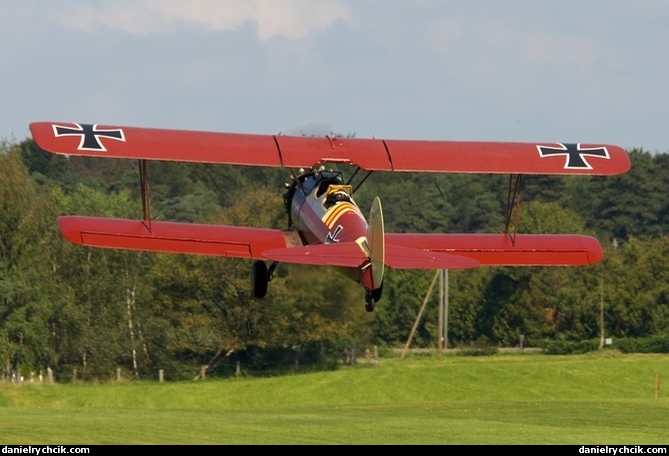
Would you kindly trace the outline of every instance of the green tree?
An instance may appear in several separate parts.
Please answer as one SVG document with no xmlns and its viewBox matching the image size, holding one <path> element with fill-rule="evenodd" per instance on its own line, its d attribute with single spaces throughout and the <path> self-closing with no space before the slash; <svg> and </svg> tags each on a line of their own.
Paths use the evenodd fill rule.
<svg viewBox="0 0 669 456">
<path fill-rule="evenodd" d="M 617 337 L 645 337 L 666 332 L 669 327 L 669 306 L 667 300 L 668 293 L 669 265 L 667 261 L 669 250 L 669 241 L 665 235 L 657 239 L 631 238 L 610 251 L 609 255 L 605 258 L 606 274 L 602 277 L 605 293 L 604 297 L 605 323 L 607 334 Z"/>
<path fill-rule="evenodd" d="M 492 342 L 514 346 L 522 335 L 528 338 L 545 336 L 552 333 L 546 325 L 556 326 L 554 319 L 558 312 L 570 313 L 570 309 L 575 303 L 567 299 L 564 294 L 571 286 L 568 278 L 573 271 L 562 267 L 531 268 L 527 267 L 494 268 L 484 286 L 484 290 L 480 300 L 477 304 L 476 328 L 479 335 Z M 523 212 L 519 226 L 519 233 L 581 233 L 585 231 L 582 220 L 574 213 L 564 210 L 556 203 L 544 203 L 533 201 L 523 205 Z"/>
<path fill-rule="evenodd" d="M 0 167 L 3 171 L 3 182 L 0 188 L 0 352 L 3 357 L 2 368 L 5 375 L 12 371 L 18 375 L 26 375 L 39 370 L 45 369 L 54 363 L 55 355 L 50 340 L 49 326 L 52 319 L 54 301 L 58 301 L 60 288 L 55 281 L 55 272 L 57 265 L 54 261 L 53 249 L 56 230 L 53 221 L 57 203 L 54 191 L 38 192 L 23 163 L 17 146 L 0 150 Z"/>
<path fill-rule="evenodd" d="M 633 236 L 657 235 L 665 231 L 666 225 L 661 225 L 661 217 L 667 208 L 666 195 L 669 190 L 667 174 L 669 170 L 667 160 L 635 148 L 629 153 L 632 164 L 631 172 L 617 176 L 597 177 L 574 179 L 571 199 L 567 202 L 568 206 L 579 213 L 588 220 L 588 225 L 594 227 L 601 236 L 623 240 Z"/>
<path fill-rule="evenodd" d="M 70 301 L 59 314 L 61 319 L 53 323 L 56 342 L 62 349 L 58 375 L 67 376 L 75 369 L 84 378 L 109 378 L 113 376 L 117 367 L 126 367 L 136 378 L 147 369 L 146 352 L 142 340 L 145 336 L 138 309 L 150 290 L 145 275 L 150 267 L 152 257 L 146 253 L 84 247 L 67 243 L 60 252 L 59 278 L 67 286 Z M 139 203 L 130 198 L 128 192 L 109 194 L 80 184 L 71 195 L 64 198 L 62 212 L 105 217 L 127 217 Z M 73 308 L 77 311 L 67 315 Z"/>
<path fill-rule="evenodd" d="M 435 271 L 405 270 L 388 270 L 384 280 L 383 295 L 376 312 L 372 327 L 375 340 L 380 344 L 392 346 L 404 345 L 407 341 L 428 291 Z M 412 340 L 412 346 L 417 347 L 435 346 L 437 334 L 437 318 L 432 310 L 436 308 L 438 294 L 435 288 L 427 305 L 427 310 L 419 322 Z"/>
</svg>

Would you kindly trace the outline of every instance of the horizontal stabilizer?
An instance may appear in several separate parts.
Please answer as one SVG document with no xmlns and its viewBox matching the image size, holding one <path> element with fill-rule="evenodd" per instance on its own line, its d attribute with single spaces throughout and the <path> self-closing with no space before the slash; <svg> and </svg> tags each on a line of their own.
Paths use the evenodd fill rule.
<svg viewBox="0 0 669 456">
<path fill-rule="evenodd" d="M 386 256 L 385 261 L 388 266 L 394 269 L 465 269 L 479 266 L 479 262 L 472 258 L 465 256 L 439 252 L 433 252 L 426 250 L 397 246 L 399 245 L 386 244 Z"/>
<path fill-rule="evenodd" d="M 267 250 L 263 252 L 264 256 L 271 260 L 280 262 L 302 264 L 347 267 L 358 267 L 368 260 L 361 248 L 356 242 L 340 242 L 335 243 L 311 245 Z"/>
<path fill-rule="evenodd" d="M 295 233 L 280 230 L 184 223 L 130 220 L 122 219 L 76 216 L 65 216 L 58 219 L 60 229 L 65 238 L 72 243 L 94 247 L 187 254 L 196 254 L 242 258 L 251 258 L 264 259 L 261 253 L 265 250 L 286 247 L 300 242 Z"/>
<path fill-rule="evenodd" d="M 274 261 L 303 264 L 348 267 L 359 267 L 370 260 L 356 242 L 341 242 L 340 243 L 324 244 L 270 250 L 263 252 L 264 256 Z M 394 246 L 387 246 L 385 254 L 385 265 L 395 269 L 460 269 L 476 267 L 480 264 L 474 259 L 463 256 L 431 252 L 417 249 Z"/>
<path fill-rule="evenodd" d="M 389 252 L 392 247 L 402 247 L 423 250 L 436 254 L 443 253 L 471 258 L 482 265 L 493 266 L 563 266 L 586 265 L 599 262 L 603 257 L 602 249 L 597 239 L 589 236 L 566 234 L 517 234 L 513 240 L 509 235 L 499 234 L 386 234 L 386 247 Z"/>
</svg>

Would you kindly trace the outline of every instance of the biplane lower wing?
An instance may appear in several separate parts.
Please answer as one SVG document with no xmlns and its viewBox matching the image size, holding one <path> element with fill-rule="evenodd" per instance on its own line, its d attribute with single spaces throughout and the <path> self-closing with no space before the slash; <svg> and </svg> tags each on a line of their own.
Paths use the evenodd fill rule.
<svg viewBox="0 0 669 456">
<path fill-rule="evenodd" d="M 603 258 L 602 248 L 597 239 L 589 236 L 569 234 L 517 234 L 513 238 L 507 234 L 386 234 L 386 248 L 400 247 L 423 250 L 435 253 L 444 253 L 471 258 L 482 265 L 493 266 L 573 266 L 595 264 Z"/>
<path fill-rule="evenodd" d="M 268 229 L 171 222 L 146 221 L 111 218 L 80 216 L 63 216 L 58 219 L 59 228 L 66 239 L 75 244 L 92 247 L 183 254 L 196 254 L 240 258 L 269 260 L 288 263 L 345 267 L 360 267 L 369 259 L 356 242 L 310 245 L 302 245 L 297 232 Z M 479 262 L 467 257 L 398 246 L 391 246 L 386 258 L 388 266 L 399 269 L 467 268 L 477 266 Z"/>
<path fill-rule="evenodd" d="M 615 175 L 627 172 L 631 165 L 627 153 L 620 146 L 600 144 L 537 142 L 456 141 L 450 140 L 405 140 L 248 134 L 145 128 L 65 122 L 36 122 L 29 124 L 32 136 L 40 148 L 51 153 L 79 156 L 260 166 L 302 168 L 322 163 L 339 163 L 351 165 L 370 171 L 479 173 L 570 175 Z"/>
<path fill-rule="evenodd" d="M 171 253 L 195 254 L 242 258 L 266 259 L 261 253 L 266 250 L 281 248 L 301 244 L 298 233 L 293 232 L 270 229 L 185 223 L 131 220 L 123 219 L 77 216 L 66 216 L 58 218 L 59 228 L 66 239 L 73 243 L 86 246 L 116 249 L 136 250 Z"/>
<path fill-rule="evenodd" d="M 60 229 L 65 238 L 72 243 L 86 246 L 117 249 L 261 259 L 292 263 L 349 267 L 359 267 L 368 259 L 358 244 L 354 242 L 303 246 L 297 232 L 269 229 L 170 222 L 163 222 L 80 216 L 65 216 L 58 219 Z M 395 269 L 461 269 L 485 265 L 516 266 L 583 265 L 597 263 L 603 256 L 601 246 L 595 238 L 581 235 L 516 235 L 514 242 L 508 235 L 498 234 L 398 234 L 388 233 L 386 237 L 386 265 Z"/>
</svg>

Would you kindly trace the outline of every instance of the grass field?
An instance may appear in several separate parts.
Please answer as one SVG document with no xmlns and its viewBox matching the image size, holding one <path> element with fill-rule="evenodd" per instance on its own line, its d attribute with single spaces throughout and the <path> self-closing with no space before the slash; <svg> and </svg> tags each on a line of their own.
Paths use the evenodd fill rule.
<svg viewBox="0 0 669 456">
<path fill-rule="evenodd" d="M 0 444 L 502 444 L 669 445 L 669 355 L 625 355 L 609 350 L 596 354 L 564 356 L 533 354 L 503 354 L 483 357 L 429 356 L 381 359 L 378 365 L 347 366 L 332 372 L 308 373 L 269 378 L 235 378 L 194 382 L 160 383 L 149 381 L 102 384 L 0 384 Z"/>
</svg>

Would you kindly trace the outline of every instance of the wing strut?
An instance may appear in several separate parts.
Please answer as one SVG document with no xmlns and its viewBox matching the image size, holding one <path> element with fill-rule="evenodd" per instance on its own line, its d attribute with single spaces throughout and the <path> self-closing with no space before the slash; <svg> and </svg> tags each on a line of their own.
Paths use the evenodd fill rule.
<svg viewBox="0 0 669 456">
<path fill-rule="evenodd" d="M 145 159 L 140 159 L 139 162 L 140 187 L 141 193 L 143 216 L 143 223 L 151 233 L 151 231 L 150 197 L 147 168 L 147 163 Z"/>
<path fill-rule="evenodd" d="M 509 236 L 513 245 L 515 245 L 516 237 L 518 229 L 518 221 L 520 206 L 520 188 L 522 176 L 520 173 L 515 176 L 515 184 L 514 181 L 514 175 L 509 175 L 509 183 L 507 199 L 507 205 L 505 227 L 505 234 Z M 513 217 L 513 233 L 509 232 Z"/>
<path fill-rule="evenodd" d="M 367 173 L 358 184 L 357 184 L 353 190 L 354 195 L 357 191 L 372 173 L 374 171 L 368 171 Z M 358 168 L 351 178 L 350 180 L 349 178 L 349 183 L 352 181 L 353 177 L 358 171 L 361 168 Z"/>
</svg>

